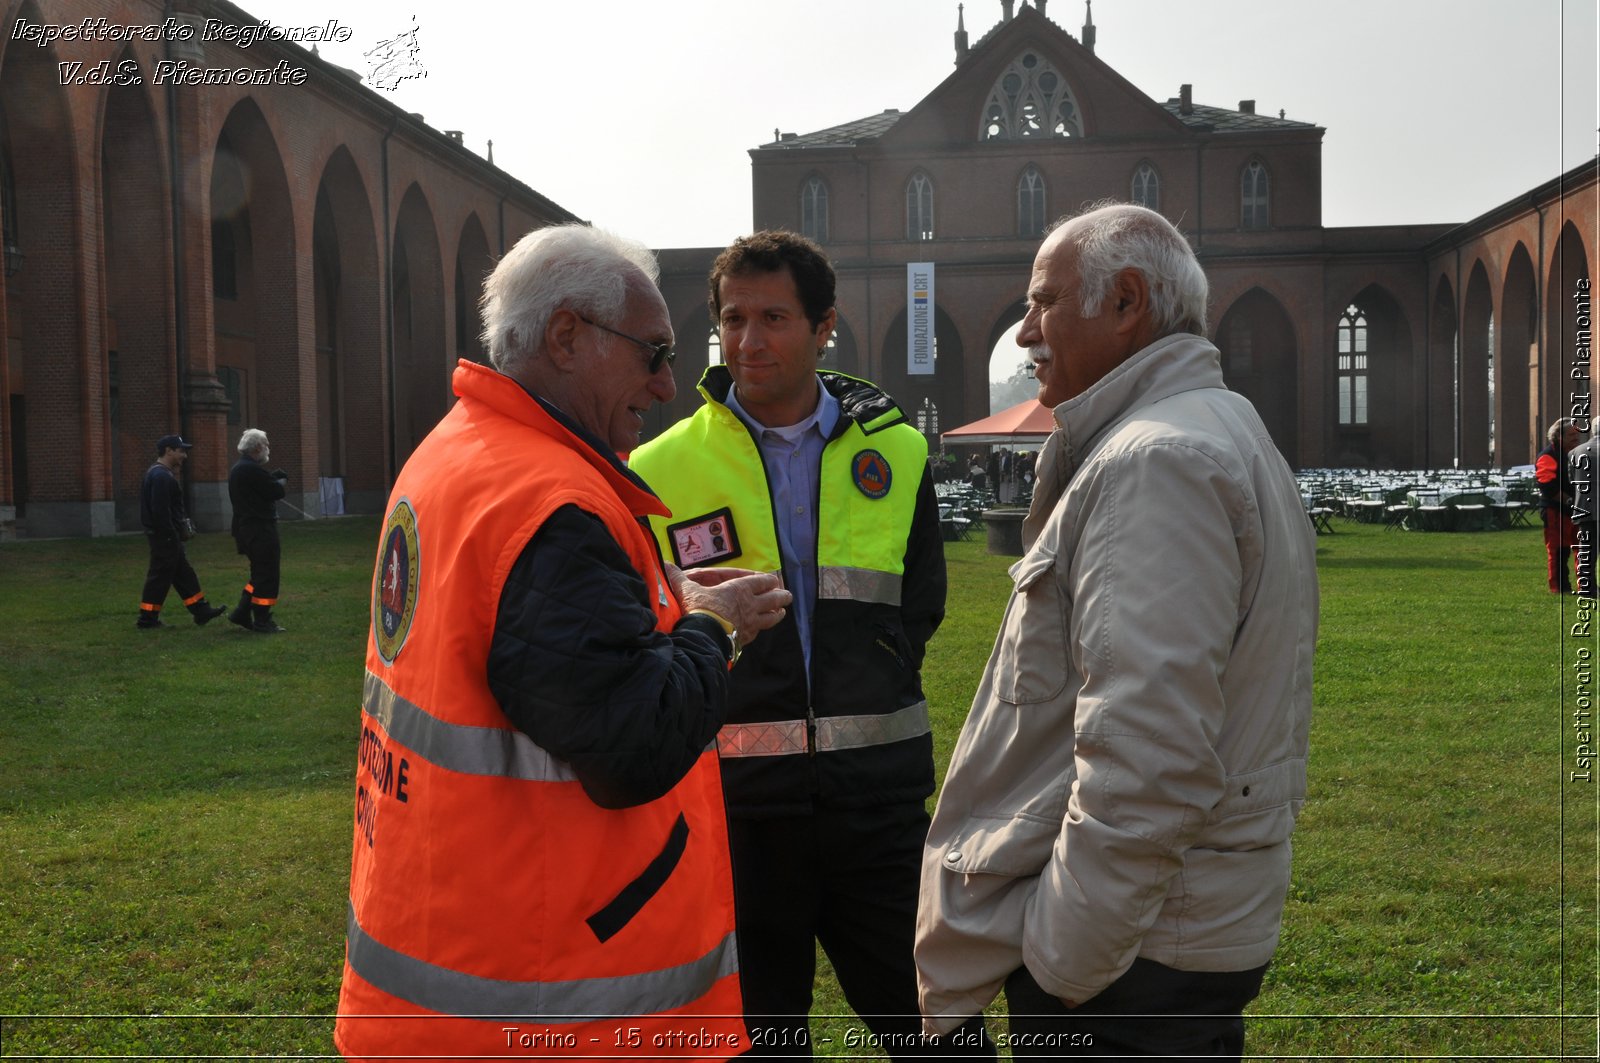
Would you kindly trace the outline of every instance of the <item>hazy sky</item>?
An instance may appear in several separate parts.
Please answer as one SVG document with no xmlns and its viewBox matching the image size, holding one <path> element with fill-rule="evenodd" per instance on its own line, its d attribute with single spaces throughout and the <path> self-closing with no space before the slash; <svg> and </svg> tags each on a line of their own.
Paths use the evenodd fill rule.
<svg viewBox="0 0 1600 1063">
<path fill-rule="evenodd" d="M 321 48 L 325 58 L 368 75 L 366 51 L 416 26 L 419 64 L 426 74 L 382 94 L 440 129 L 463 129 L 466 144 L 481 155 L 492 137 L 496 164 L 575 214 L 658 247 L 721 246 L 751 228 L 749 149 L 772 139 L 774 128 L 802 134 L 893 108 L 910 110 L 953 70 L 956 0 L 530 0 L 524 3 L 243 0 L 245 11 L 283 26 L 323 23 L 332 15 L 354 32 L 349 43 Z M 1596 4 L 1583 0 L 1097 0 L 1098 56 L 1150 97 L 1164 101 L 1192 82 L 1195 102 L 1228 108 L 1253 97 L 1259 110 L 1317 124 L 1327 129 L 1323 144 L 1324 223 L 1331 226 L 1466 221 L 1595 155 L 1597 117 Z M 1000 0 L 969 0 L 964 19 L 973 44 L 1000 20 Z M 1049 0 L 1049 17 L 1077 36 L 1084 18 L 1083 1 Z"/>
</svg>

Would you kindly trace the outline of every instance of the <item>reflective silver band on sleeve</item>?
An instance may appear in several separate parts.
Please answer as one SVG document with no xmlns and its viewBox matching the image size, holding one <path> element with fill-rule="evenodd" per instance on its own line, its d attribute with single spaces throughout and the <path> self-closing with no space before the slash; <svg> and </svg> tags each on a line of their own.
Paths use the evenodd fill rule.
<svg viewBox="0 0 1600 1063">
<path fill-rule="evenodd" d="M 347 960 L 354 973 L 384 992 L 441 1014 L 488 1020 L 531 1018 L 554 1024 L 585 1022 L 600 1018 L 658 1015 L 686 1006 L 706 995 L 718 980 L 738 970 L 734 933 L 730 932 L 704 956 L 678 966 L 636 974 L 567 981 L 529 982 L 484 978 L 429 963 L 394 950 L 366 934 L 350 906 L 347 921 Z"/>
<path fill-rule="evenodd" d="M 574 782 L 577 778 L 569 765 L 538 746 L 523 732 L 510 728 L 471 726 L 444 721 L 395 693 L 381 678 L 368 670 L 364 681 L 363 706 L 391 738 L 413 751 L 433 765 L 464 774 L 499 776 L 535 782 Z"/>
<path fill-rule="evenodd" d="M 867 747 L 893 743 L 931 732 L 927 704 L 925 700 L 888 714 L 823 717 L 816 719 L 816 748 L 819 752 Z M 807 752 L 805 719 L 762 723 L 724 725 L 718 736 L 718 753 L 725 758 L 784 755 Z"/>
<path fill-rule="evenodd" d="M 899 574 L 872 569 L 838 566 L 821 566 L 818 570 L 818 585 L 817 596 L 819 600 L 849 600 L 875 604 L 900 606 L 902 578 Z"/>
</svg>

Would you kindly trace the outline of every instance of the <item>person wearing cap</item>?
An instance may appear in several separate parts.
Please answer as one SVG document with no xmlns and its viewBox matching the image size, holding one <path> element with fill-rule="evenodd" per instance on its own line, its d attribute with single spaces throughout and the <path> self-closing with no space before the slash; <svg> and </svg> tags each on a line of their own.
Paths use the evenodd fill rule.
<svg viewBox="0 0 1600 1063">
<path fill-rule="evenodd" d="M 181 485 L 177 478 L 177 470 L 182 467 L 193 444 L 178 434 L 161 436 L 156 445 L 157 460 L 146 473 L 141 486 L 140 505 L 141 522 L 149 544 L 150 558 L 137 625 L 141 629 L 165 627 L 159 614 L 169 590 L 175 587 L 196 624 L 203 625 L 227 611 L 225 607 L 210 605 L 202 591 L 198 577 L 187 558 L 180 530 L 187 520 Z"/>
<path fill-rule="evenodd" d="M 243 432 L 237 446 L 240 458 L 230 471 L 228 483 L 230 501 L 233 509 L 232 530 L 238 553 L 250 559 L 250 578 L 229 618 L 231 622 L 255 633 L 271 634 L 285 631 L 273 618 L 272 611 L 279 594 L 281 550 L 277 524 L 276 501 L 285 497 L 287 474 L 280 469 L 269 471 L 266 465 L 270 455 L 270 445 L 266 432 L 251 427 Z"/>
</svg>

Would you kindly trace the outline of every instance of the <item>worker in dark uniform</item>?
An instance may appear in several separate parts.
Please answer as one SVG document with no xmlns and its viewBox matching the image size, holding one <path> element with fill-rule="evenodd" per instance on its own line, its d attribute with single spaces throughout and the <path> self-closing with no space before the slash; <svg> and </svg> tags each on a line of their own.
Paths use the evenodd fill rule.
<svg viewBox="0 0 1600 1063">
<path fill-rule="evenodd" d="M 137 626 L 142 629 L 167 627 L 159 615 L 168 592 L 174 586 L 197 624 L 203 625 L 226 611 L 225 607 L 211 605 L 205 598 L 197 576 L 186 555 L 183 529 L 189 524 L 181 486 L 176 475 L 186 460 L 191 444 L 180 435 L 165 435 L 157 441 L 157 460 L 146 473 L 141 486 L 140 501 L 141 522 L 149 544 L 150 556 Z"/>
<path fill-rule="evenodd" d="M 268 471 L 266 463 L 270 455 L 269 440 L 262 430 L 251 428 L 244 431 L 238 443 L 240 459 L 230 471 L 228 484 L 233 513 L 232 530 L 238 553 L 250 559 L 250 578 L 229 618 L 235 624 L 257 633 L 271 634 L 285 631 L 271 615 L 279 594 L 281 549 L 277 523 L 276 501 L 285 497 L 287 474 L 281 470 Z"/>
</svg>

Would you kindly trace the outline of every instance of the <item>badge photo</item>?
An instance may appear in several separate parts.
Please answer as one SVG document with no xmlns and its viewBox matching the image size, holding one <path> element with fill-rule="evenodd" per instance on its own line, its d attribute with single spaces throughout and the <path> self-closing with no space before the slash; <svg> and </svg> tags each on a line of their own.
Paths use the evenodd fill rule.
<svg viewBox="0 0 1600 1063">
<path fill-rule="evenodd" d="M 667 530 L 675 564 L 684 569 L 717 563 L 738 557 L 742 553 L 730 508 L 724 507 L 714 512 L 669 525 Z"/>
</svg>

